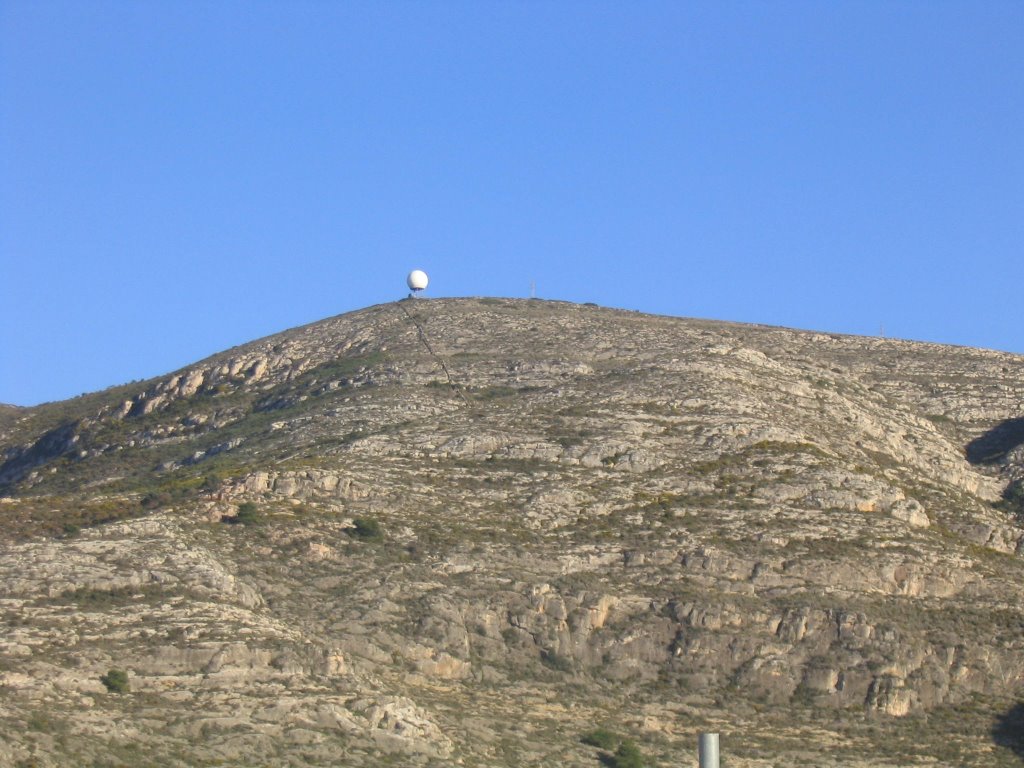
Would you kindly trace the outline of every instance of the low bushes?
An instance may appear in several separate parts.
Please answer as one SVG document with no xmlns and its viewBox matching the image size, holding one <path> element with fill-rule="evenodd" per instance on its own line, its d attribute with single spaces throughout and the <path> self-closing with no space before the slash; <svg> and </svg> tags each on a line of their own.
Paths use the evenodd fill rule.
<svg viewBox="0 0 1024 768">
<path fill-rule="evenodd" d="M 127 672 L 122 669 L 111 669 L 105 674 L 101 676 L 100 680 L 109 692 L 119 694 L 129 692 L 130 688 L 128 676 Z"/>
<path fill-rule="evenodd" d="M 349 530 L 349 534 L 354 537 L 366 541 L 376 541 L 383 538 L 383 529 L 378 521 L 374 518 L 356 517 L 353 521 L 353 527 Z"/>
</svg>

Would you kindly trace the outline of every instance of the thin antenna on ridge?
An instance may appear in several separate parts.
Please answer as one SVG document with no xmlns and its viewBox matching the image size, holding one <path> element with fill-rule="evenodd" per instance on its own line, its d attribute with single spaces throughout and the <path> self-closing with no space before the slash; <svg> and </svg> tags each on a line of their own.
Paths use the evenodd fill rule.
<svg viewBox="0 0 1024 768">
<path fill-rule="evenodd" d="M 535 300 L 536 296 L 536 285 L 535 281 L 531 281 L 530 286 L 530 298 Z"/>
</svg>

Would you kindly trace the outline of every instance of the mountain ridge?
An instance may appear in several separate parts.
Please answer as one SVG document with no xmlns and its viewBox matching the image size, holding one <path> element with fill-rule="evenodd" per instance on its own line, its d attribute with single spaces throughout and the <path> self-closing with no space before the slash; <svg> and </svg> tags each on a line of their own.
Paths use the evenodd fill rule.
<svg viewBox="0 0 1024 768">
<path fill-rule="evenodd" d="M 898 764 L 1012 765 L 1022 752 L 1012 727 L 1024 677 L 1021 589 L 1024 512 L 1017 495 L 1024 465 L 1024 358 L 1010 353 L 663 316 L 538 300 L 430 299 L 376 305 L 234 347 L 164 376 L 33 409 L 0 426 L 0 512 L 4 517 L 7 650 L 31 671 L 7 668 L 0 682 L 18 695 L 0 709 L 10 755 L 38 754 L 58 762 L 63 748 L 46 735 L 66 728 L 26 729 L 36 700 L 68 719 L 86 704 L 99 718 L 63 737 L 86 755 L 113 748 L 99 723 L 114 712 L 152 760 L 184 765 L 213 760 L 345 764 L 596 765 L 599 756 L 578 738 L 597 721 L 628 734 L 666 765 L 699 728 L 749 725 L 729 764 L 753 766 L 809 753 L 822 765 L 887 765 L 883 744 L 894 742 Z M 106 696 L 98 677 L 116 662 L 131 671 L 136 697 Z M 149 710 L 178 724 L 163 733 L 144 725 Z M 92 640 L 60 641 L 78 620 Z M 196 709 L 186 717 L 172 705 L 184 699 Z M 201 727 L 211 737 L 199 745 L 188 736 Z"/>
</svg>

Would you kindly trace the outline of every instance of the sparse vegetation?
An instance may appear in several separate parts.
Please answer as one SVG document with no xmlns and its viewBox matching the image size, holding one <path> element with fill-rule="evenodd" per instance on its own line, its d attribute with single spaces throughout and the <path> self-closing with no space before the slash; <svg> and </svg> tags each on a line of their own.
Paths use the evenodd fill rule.
<svg viewBox="0 0 1024 768">
<path fill-rule="evenodd" d="M 234 350 L 210 364 L 219 371 L 258 354 L 272 369 L 251 382 L 244 367 L 148 413 L 113 419 L 109 411 L 157 381 L 108 397 L 22 410 L 2 424 L 8 456 L 39 439 L 38 425 L 77 424 L 76 450 L 52 457 L 0 497 L 4 553 L 9 598 L 0 607 L 0 631 L 15 651 L 0 662 L 12 690 L 0 730 L 41 764 L 195 765 L 272 763 L 333 766 L 341 753 L 356 768 L 409 764 L 407 752 L 382 753 L 362 724 L 376 717 L 397 730 L 412 713 L 421 762 L 493 766 L 602 764 L 616 768 L 669 763 L 693 748 L 689 735 L 708 720 L 745 723 L 751 738 L 728 745 L 737 758 L 794 762 L 819 736 L 848 755 L 875 757 L 884 743 L 894 763 L 1006 768 L 1019 763 L 1019 710 L 1005 683 L 1021 670 L 1024 615 L 1013 598 L 1024 580 L 1024 561 L 1013 552 L 1024 503 L 1020 481 L 997 504 L 971 491 L 970 474 L 1019 478 L 1019 433 L 965 420 L 964 413 L 990 413 L 1021 391 L 1020 366 L 999 374 L 976 353 L 902 347 L 890 355 L 851 338 L 821 344 L 793 332 L 553 309 L 547 302 L 496 302 L 481 316 L 463 310 L 478 305 L 440 299 L 415 308 L 465 397 L 451 397 L 442 370 L 398 310 L 387 305 Z M 75 687 L 53 682 L 68 669 L 94 669 L 98 662 L 165 677 L 166 687 L 135 684 L 132 696 L 93 696 L 86 712 Z M 133 744 L 101 742 L 89 734 L 112 716 L 143 735 Z M 913 527 L 888 506 L 901 495 L 921 502 L 931 524 Z M 281 716 L 303 723 L 294 741 L 263 738 Z M 673 732 L 642 728 L 642 717 L 677 716 Z M 980 467 L 965 466 L 957 441 L 973 438 Z M 805 388 L 818 374 L 829 378 L 815 394 Z M 899 718 L 886 711 L 907 702 L 912 710 Z M 431 722 L 454 744 L 448 756 Z M 259 714 L 259 723 L 239 722 L 242 710 Z M 761 365 L 757 350 L 786 368 Z M 467 728 L 444 728 L 466 713 Z M 160 731 L 170 721 L 180 739 Z"/>
<path fill-rule="evenodd" d="M 351 535 L 356 538 L 365 541 L 378 541 L 382 539 L 384 534 L 382 526 L 376 519 L 367 517 L 357 517 L 353 519 L 353 526 L 349 530 Z"/>
<path fill-rule="evenodd" d="M 1004 491 L 1001 500 L 995 505 L 1000 509 L 1016 516 L 1020 524 L 1024 525 L 1024 480 L 1016 480 L 1008 485 Z"/>
<path fill-rule="evenodd" d="M 653 761 L 645 757 L 640 749 L 634 741 L 623 737 L 603 727 L 584 733 L 580 739 L 581 743 L 603 750 L 600 756 L 601 763 L 609 768 L 648 768 L 654 765 Z"/>
<path fill-rule="evenodd" d="M 518 394 L 519 390 L 515 387 L 500 385 L 493 385 L 480 388 L 472 391 L 472 395 L 475 400 L 484 401 L 511 397 Z"/>
<path fill-rule="evenodd" d="M 580 741 L 585 744 L 609 751 L 613 751 L 622 742 L 621 737 L 605 728 L 602 727 L 586 733 L 582 735 Z"/>
<path fill-rule="evenodd" d="M 129 678 L 127 672 L 121 669 L 113 668 L 99 678 L 101 682 L 109 692 L 119 694 L 127 693 L 130 689 Z"/>
<path fill-rule="evenodd" d="M 651 765 L 645 758 L 643 754 L 635 743 L 627 739 L 621 742 L 607 763 L 612 768 L 646 768 Z"/>
<path fill-rule="evenodd" d="M 254 526 L 262 523 L 263 517 L 257 504 L 253 502 L 247 501 L 238 505 L 236 514 L 233 519 L 233 522 L 249 526 Z"/>
<path fill-rule="evenodd" d="M 540 657 L 541 663 L 548 668 L 561 673 L 570 673 L 574 671 L 575 665 L 572 659 L 549 650 L 543 650 Z"/>
</svg>

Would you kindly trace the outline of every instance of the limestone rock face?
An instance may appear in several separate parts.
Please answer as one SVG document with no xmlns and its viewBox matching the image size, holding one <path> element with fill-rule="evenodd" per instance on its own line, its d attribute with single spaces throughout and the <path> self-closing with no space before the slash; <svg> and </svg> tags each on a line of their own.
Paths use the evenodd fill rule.
<svg viewBox="0 0 1024 768">
<path fill-rule="evenodd" d="M 895 519 L 901 520 L 914 527 L 922 527 L 927 528 L 930 524 L 930 520 L 920 502 L 915 499 L 902 499 L 893 503 L 889 511 Z"/>
<path fill-rule="evenodd" d="M 166 376 L 61 403 L 0 411 L 0 765 L 521 765 L 595 766 L 602 757 L 579 736 L 600 726 L 630 736 L 657 765 L 688 764 L 698 731 L 719 730 L 731 766 L 1017 766 L 1024 750 L 1017 736 L 1024 660 L 1024 358 L 997 352 L 664 317 L 553 302 L 465 299 L 404 302 L 368 308 L 238 347 Z M 128 690 L 114 693 L 100 679 L 112 668 L 127 672 Z"/>
</svg>

